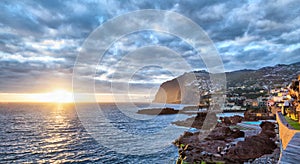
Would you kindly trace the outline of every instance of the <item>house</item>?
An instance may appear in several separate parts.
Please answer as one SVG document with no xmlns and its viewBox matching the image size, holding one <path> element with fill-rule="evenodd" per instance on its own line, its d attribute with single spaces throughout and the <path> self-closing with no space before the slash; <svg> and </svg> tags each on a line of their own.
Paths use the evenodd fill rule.
<svg viewBox="0 0 300 164">
<path fill-rule="evenodd" d="M 252 103 L 253 108 L 254 107 L 258 107 L 259 106 L 259 102 L 257 100 L 253 100 Z"/>
<path fill-rule="evenodd" d="M 275 105 L 275 101 L 271 99 L 272 100 L 268 100 L 267 103 L 268 106 L 272 106 Z"/>
</svg>

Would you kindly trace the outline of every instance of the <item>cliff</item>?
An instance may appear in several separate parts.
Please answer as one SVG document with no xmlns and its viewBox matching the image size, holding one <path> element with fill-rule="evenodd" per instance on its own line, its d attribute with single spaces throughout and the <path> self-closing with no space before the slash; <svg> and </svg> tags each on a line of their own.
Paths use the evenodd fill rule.
<svg viewBox="0 0 300 164">
<path fill-rule="evenodd" d="M 197 73 L 195 72 L 186 73 L 176 78 L 169 81 L 164 82 L 160 87 L 156 94 L 155 98 L 153 102 L 162 103 L 174 103 L 193 104 L 197 104 L 199 103 L 200 95 L 204 90 L 200 90 L 202 91 L 200 93 L 198 86 L 200 81 L 201 83 L 200 77 L 207 79 L 208 77 L 208 73 L 204 71 L 198 71 Z M 202 84 L 203 86 L 206 84 Z"/>
<path fill-rule="evenodd" d="M 171 103 L 181 103 L 181 92 L 179 84 L 177 79 L 172 79 L 172 80 L 164 82 L 160 87 L 155 97 L 154 103 L 155 102 L 162 103 L 166 102 Z"/>
<path fill-rule="evenodd" d="M 198 104 L 201 95 L 206 95 L 211 91 L 215 90 L 211 84 L 208 72 L 204 71 L 195 71 L 186 73 L 178 77 L 168 81 L 162 83 L 159 89 L 156 94 L 155 98 L 153 102 L 164 103 L 173 103 L 194 104 Z M 227 87 L 235 87 L 256 88 L 266 89 L 267 88 L 274 88 L 277 86 L 282 86 L 282 84 L 288 85 L 291 80 L 297 77 L 300 72 L 300 62 L 288 65 L 281 64 L 271 67 L 266 67 L 256 70 L 242 70 L 230 72 L 226 72 Z"/>
</svg>

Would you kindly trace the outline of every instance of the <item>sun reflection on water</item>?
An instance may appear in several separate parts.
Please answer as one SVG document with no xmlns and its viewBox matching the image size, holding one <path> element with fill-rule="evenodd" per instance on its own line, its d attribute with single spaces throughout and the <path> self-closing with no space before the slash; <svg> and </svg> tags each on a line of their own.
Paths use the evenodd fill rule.
<svg viewBox="0 0 300 164">
<path fill-rule="evenodd" d="M 53 110 L 48 118 L 50 119 L 47 129 L 48 135 L 47 133 L 47 138 L 45 138 L 44 143 L 45 143 L 41 148 L 46 151 L 46 153 L 63 151 L 72 139 L 71 136 L 72 133 L 68 133 L 67 129 L 71 126 L 67 117 L 67 113 L 66 112 L 68 106 L 67 104 L 59 103 L 55 104 L 55 105 Z"/>
</svg>

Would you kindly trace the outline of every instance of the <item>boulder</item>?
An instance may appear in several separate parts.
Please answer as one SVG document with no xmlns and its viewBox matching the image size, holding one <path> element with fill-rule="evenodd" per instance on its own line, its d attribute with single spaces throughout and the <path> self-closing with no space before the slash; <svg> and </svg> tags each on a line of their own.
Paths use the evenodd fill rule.
<svg viewBox="0 0 300 164">
<path fill-rule="evenodd" d="M 226 158 L 232 160 L 243 162 L 244 162 L 250 159 L 254 159 L 259 157 L 265 154 L 271 154 L 276 147 L 277 147 L 274 142 L 264 135 L 259 135 L 255 136 L 246 137 L 245 140 L 246 141 L 241 141 L 237 143 L 237 145 L 231 148 L 226 155 Z"/>
<path fill-rule="evenodd" d="M 233 115 L 235 116 L 227 117 L 220 117 L 220 119 L 224 124 L 229 126 L 230 125 L 236 125 L 238 123 L 242 122 L 243 118 L 244 117 L 237 115 Z"/>
<path fill-rule="evenodd" d="M 231 130 L 229 127 L 216 127 L 215 129 L 211 131 L 211 132 L 208 136 L 207 138 L 211 140 L 225 140 L 243 137 L 245 136 L 245 133 L 242 131 L 241 131 L 238 129 Z"/>
<path fill-rule="evenodd" d="M 270 130 L 274 130 L 275 126 L 275 124 L 267 121 L 265 121 L 261 123 L 260 126 L 262 130 L 263 131 Z"/>
</svg>

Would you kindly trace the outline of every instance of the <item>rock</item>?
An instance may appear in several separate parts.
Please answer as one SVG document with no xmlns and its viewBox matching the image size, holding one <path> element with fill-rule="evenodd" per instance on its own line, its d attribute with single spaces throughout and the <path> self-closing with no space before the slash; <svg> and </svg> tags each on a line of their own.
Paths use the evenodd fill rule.
<svg viewBox="0 0 300 164">
<path fill-rule="evenodd" d="M 227 158 L 232 160 L 233 158 L 234 160 L 243 162 L 248 160 L 257 158 L 265 154 L 269 154 L 273 152 L 273 151 L 276 147 L 275 143 L 268 138 L 262 135 L 259 135 L 255 136 L 246 137 L 245 140 L 245 141 L 238 142 L 236 146 L 231 148 L 226 155 L 226 159 Z"/>
<path fill-rule="evenodd" d="M 170 114 L 175 114 L 179 113 L 179 110 L 176 110 L 172 108 L 167 108 L 169 107 L 165 108 L 159 109 L 161 108 L 153 109 L 143 109 L 138 111 L 137 113 L 140 114 L 157 115 L 161 115 Z"/>
<path fill-rule="evenodd" d="M 213 154 L 214 157 L 220 158 L 223 157 L 219 154 Z"/>
<path fill-rule="evenodd" d="M 264 135 L 265 135 L 269 138 L 275 138 L 276 137 L 276 133 L 274 131 L 270 130 L 266 130 L 264 131 L 259 134 Z"/>
<path fill-rule="evenodd" d="M 227 126 L 224 125 L 216 127 L 210 133 L 205 139 L 206 140 L 201 139 L 202 132 L 192 133 L 186 132 L 176 140 L 175 144 L 180 148 L 179 152 L 181 160 L 185 158 L 185 162 L 191 163 L 205 161 L 208 163 L 216 161 L 224 161 L 227 163 L 241 163 L 253 160 L 267 154 L 271 154 L 277 147 L 274 141 L 274 137 L 276 137 L 275 129 L 275 125 L 270 122 L 263 122 L 260 126 L 262 130 L 259 134 L 252 136 L 246 137 L 244 141 L 240 141 L 235 144 L 232 142 L 234 138 L 244 137 L 244 133 L 238 129 L 231 129 Z M 197 115 L 196 119 L 203 119 L 203 115 Z"/>
<path fill-rule="evenodd" d="M 199 107 L 197 106 L 186 106 L 181 110 L 186 111 L 198 111 Z"/>
<path fill-rule="evenodd" d="M 177 147 L 181 147 L 183 143 L 183 145 L 189 144 L 195 142 L 199 142 L 198 134 L 199 135 L 201 133 L 197 132 L 199 133 L 184 132 L 184 134 L 179 137 L 179 138 L 174 141 L 174 143 Z"/>
<path fill-rule="evenodd" d="M 197 89 L 192 85 L 185 85 L 194 81 L 196 82 L 197 80 L 194 73 L 190 72 L 191 73 L 185 73 L 182 75 L 174 79 L 165 82 L 161 84 L 157 92 L 153 101 L 153 102 L 162 103 L 172 103 L 181 104 L 179 103 L 186 104 L 195 104 L 195 105 L 199 103 L 199 99 L 200 95 L 198 88 Z M 208 76 L 208 74 L 206 71 L 205 75 Z"/>
<path fill-rule="evenodd" d="M 274 130 L 275 128 L 275 124 L 267 121 L 265 121 L 261 123 L 260 126 L 262 129 L 262 131 L 269 130 Z"/>
<path fill-rule="evenodd" d="M 175 79 L 162 83 L 158 91 L 155 96 L 155 98 L 153 102 L 162 103 L 181 103 L 181 92 L 179 83 L 177 79 Z"/>
<path fill-rule="evenodd" d="M 180 158 L 182 159 L 186 158 L 185 162 L 191 163 L 205 161 L 209 162 L 218 161 L 222 161 L 224 160 L 222 155 L 220 151 L 222 151 L 226 145 L 230 145 L 227 140 L 243 136 L 243 132 L 240 131 L 236 129 L 232 130 L 228 127 L 217 127 L 208 135 L 206 140 L 201 140 L 201 137 L 202 133 L 198 132 L 196 133 L 186 132 L 177 139 L 174 143 L 179 149 Z"/>
<path fill-rule="evenodd" d="M 238 123 L 242 122 L 243 118 L 242 116 L 234 115 L 235 116 L 227 117 L 220 117 L 220 119 L 222 122 L 223 123 L 226 125 L 236 125 Z"/>
<path fill-rule="evenodd" d="M 244 120 L 247 121 L 251 121 L 266 120 L 275 120 L 275 116 L 271 115 L 273 116 L 270 116 L 269 113 L 263 113 L 259 110 L 248 110 L 244 112 Z"/>
<path fill-rule="evenodd" d="M 275 138 L 276 136 L 275 128 L 275 124 L 270 122 L 264 121 L 266 122 L 262 122 L 260 125 L 261 129 L 262 129 L 260 133 L 260 135 L 264 135 L 269 138 Z"/>
<path fill-rule="evenodd" d="M 206 118 L 207 114 L 206 112 L 201 112 L 203 113 L 198 113 L 196 117 L 187 118 L 186 120 L 173 122 L 171 123 L 174 124 L 178 126 L 192 127 L 193 128 L 201 129 L 204 122 Z"/>
<path fill-rule="evenodd" d="M 242 163 L 243 162 L 260 157 L 263 155 L 267 154 L 271 154 L 277 146 L 273 140 L 271 139 L 277 136 L 274 130 L 275 126 L 273 123 L 268 122 L 264 122 L 260 125 L 262 129 L 261 131 L 258 135 L 246 137 L 244 141 L 241 141 L 237 143 L 237 145 L 229 149 L 228 153 L 226 153 L 225 158 L 232 161 L 232 160 L 238 162 Z"/>
<path fill-rule="evenodd" d="M 244 137 L 244 132 L 239 130 L 239 129 L 232 130 L 228 127 L 216 127 L 215 129 L 211 131 L 211 132 L 208 136 L 207 138 L 211 140 L 219 140 L 232 139 L 237 138 Z"/>
<path fill-rule="evenodd" d="M 183 137 L 189 137 L 194 135 L 194 133 L 186 131 L 185 131 L 183 135 Z"/>
<path fill-rule="evenodd" d="M 222 159 L 223 157 L 217 152 L 218 146 L 225 146 L 226 142 L 222 141 L 200 141 L 202 142 L 197 142 L 193 143 L 192 150 L 187 151 L 185 155 L 186 159 L 186 162 L 191 163 L 197 162 L 196 163 L 203 161 L 211 162 L 215 160 L 216 161 L 220 161 L 224 160 Z"/>
</svg>

